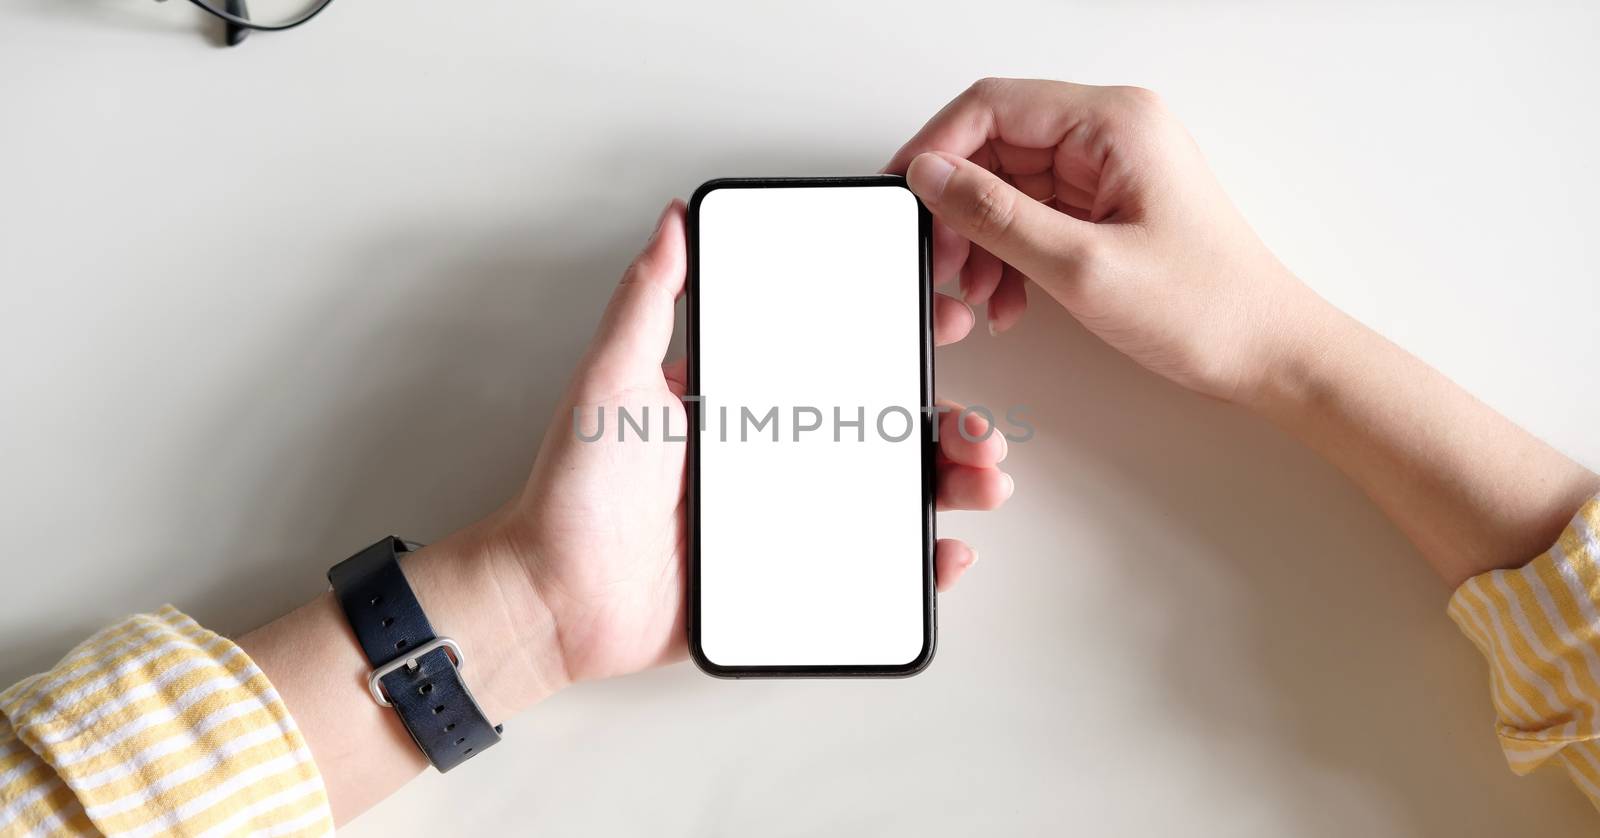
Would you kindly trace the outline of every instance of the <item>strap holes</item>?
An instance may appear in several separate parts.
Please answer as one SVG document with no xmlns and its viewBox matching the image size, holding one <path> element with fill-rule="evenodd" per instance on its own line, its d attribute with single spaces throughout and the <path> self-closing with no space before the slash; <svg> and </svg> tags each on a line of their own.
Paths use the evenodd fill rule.
<svg viewBox="0 0 1600 838">
<path fill-rule="evenodd" d="M 375 595 L 369 601 L 370 606 L 377 606 L 382 603 L 383 599 L 381 595 Z"/>
<path fill-rule="evenodd" d="M 433 689 L 433 685 L 430 683 L 425 683 L 418 687 L 419 694 L 426 695 L 431 693 Z"/>
<path fill-rule="evenodd" d="M 444 732 L 450 732 L 454 730 L 457 724 L 454 723 L 448 723 L 444 728 Z"/>
<path fill-rule="evenodd" d="M 437 705 L 433 707 L 433 712 L 435 715 L 442 714 L 446 708 L 444 705 Z"/>
<path fill-rule="evenodd" d="M 385 628 L 392 626 L 395 621 L 393 617 L 385 617 L 382 621 L 382 626 Z"/>
<path fill-rule="evenodd" d="M 471 754 L 473 750 L 473 748 L 472 747 L 468 747 L 464 750 L 463 754 Z"/>
<path fill-rule="evenodd" d="M 409 642 L 403 639 L 395 643 L 396 650 L 401 650 L 405 649 Z"/>
<path fill-rule="evenodd" d="M 463 744 L 466 740 L 464 736 L 455 740 L 454 744 L 459 745 Z"/>
</svg>

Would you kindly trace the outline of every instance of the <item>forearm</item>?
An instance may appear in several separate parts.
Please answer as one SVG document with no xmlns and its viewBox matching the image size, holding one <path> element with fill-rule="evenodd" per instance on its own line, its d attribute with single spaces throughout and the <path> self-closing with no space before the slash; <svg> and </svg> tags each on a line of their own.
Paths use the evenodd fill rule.
<svg viewBox="0 0 1600 838">
<path fill-rule="evenodd" d="M 341 825 L 393 792 L 428 766 L 394 711 L 378 706 L 367 691 L 366 678 L 371 670 L 335 598 L 328 592 L 285 616 L 244 636 L 239 643 L 263 670 L 284 699 L 308 743 L 325 782 L 336 821 Z M 519 563 L 492 533 L 498 529 L 482 523 L 405 557 L 401 567 L 435 630 L 458 641 L 466 659 L 463 675 L 487 717 L 498 725 L 567 683 L 551 620 L 533 592 Z"/>
<path fill-rule="evenodd" d="M 1550 546 L 1585 499 L 1600 490 L 1600 478 L 1506 419 L 1414 356 L 1319 300 L 1257 396 L 1252 407 L 1345 472 L 1377 503 L 1451 587 L 1486 570 L 1522 565 Z"/>
</svg>

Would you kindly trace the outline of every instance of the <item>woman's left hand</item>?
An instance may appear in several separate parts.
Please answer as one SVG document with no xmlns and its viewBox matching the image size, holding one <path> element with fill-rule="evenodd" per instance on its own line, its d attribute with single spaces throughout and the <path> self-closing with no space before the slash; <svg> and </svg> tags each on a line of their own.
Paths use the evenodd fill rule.
<svg viewBox="0 0 1600 838">
<path fill-rule="evenodd" d="M 685 366 L 682 360 L 662 365 L 674 329 L 675 301 L 686 285 L 685 206 L 675 200 L 667 207 L 649 243 L 623 276 L 605 313 L 596 338 L 578 368 L 544 440 L 525 490 L 484 525 L 519 563 L 544 609 L 539 622 L 553 627 L 555 647 L 544 657 L 563 662 L 568 682 L 614 677 L 687 657 L 685 622 L 685 442 L 660 439 L 618 441 L 613 433 L 592 442 L 580 440 L 573 427 L 575 406 L 592 418 L 598 409 L 611 418 L 624 408 L 633 416 L 666 414 L 667 427 L 681 437 L 688 427 L 683 402 Z M 941 509 L 995 509 L 1012 493 L 1011 478 L 996 468 L 1007 452 L 1003 434 L 988 432 L 980 415 L 967 414 L 967 434 L 958 433 L 955 412 L 941 414 L 938 504 Z M 935 294 L 934 329 L 937 344 L 956 342 L 971 330 L 975 318 L 964 302 Z M 975 560 L 977 554 L 961 540 L 940 539 L 935 548 L 938 588 L 947 590 Z"/>
</svg>

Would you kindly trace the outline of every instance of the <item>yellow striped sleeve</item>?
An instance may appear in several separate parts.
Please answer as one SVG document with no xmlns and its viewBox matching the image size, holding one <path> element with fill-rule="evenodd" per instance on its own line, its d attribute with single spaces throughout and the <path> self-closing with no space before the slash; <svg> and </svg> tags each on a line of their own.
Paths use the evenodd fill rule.
<svg viewBox="0 0 1600 838">
<path fill-rule="evenodd" d="M 1497 735 L 1512 771 L 1523 776 L 1546 762 L 1562 766 L 1591 801 L 1600 808 L 1600 499 L 1587 501 L 1553 547 L 1523 568 L 1493 571 L 1469 579 L 1452 595 L 1447 613 L 1488 659 L 1491 675 L 1490 694 L 1498 716 Z"/>
<path fill-rule="evenodd" d="M 231 641 L 205 629 L 169 605 L 155 613 L 134 616 L 89 638 L 46 672 L 22 680 L 0 695 L 0 835 L 212 836 L 329 834 L 334 829 L 322 781 L 307 747 L 283 703 L 259 668 Z"/>
</svg>

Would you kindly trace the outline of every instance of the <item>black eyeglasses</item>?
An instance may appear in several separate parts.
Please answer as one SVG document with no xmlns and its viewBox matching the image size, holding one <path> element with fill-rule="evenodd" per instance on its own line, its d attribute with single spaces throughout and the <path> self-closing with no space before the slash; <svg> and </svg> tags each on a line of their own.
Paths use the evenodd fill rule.
<svg viewBox="0 0 1600 838">
<path fill-rule="evenodd" d="M 315 17 L 329 5 L 333 0 L 254 0 L 256 8 L 253 15 L 244 0 L 189 0 L 192 4 L 226 23 L 226 44 L 235 46 L 242 42 L 250 30 L 269 31 L 280 31 L 300 26 Z"/>
</svg>

